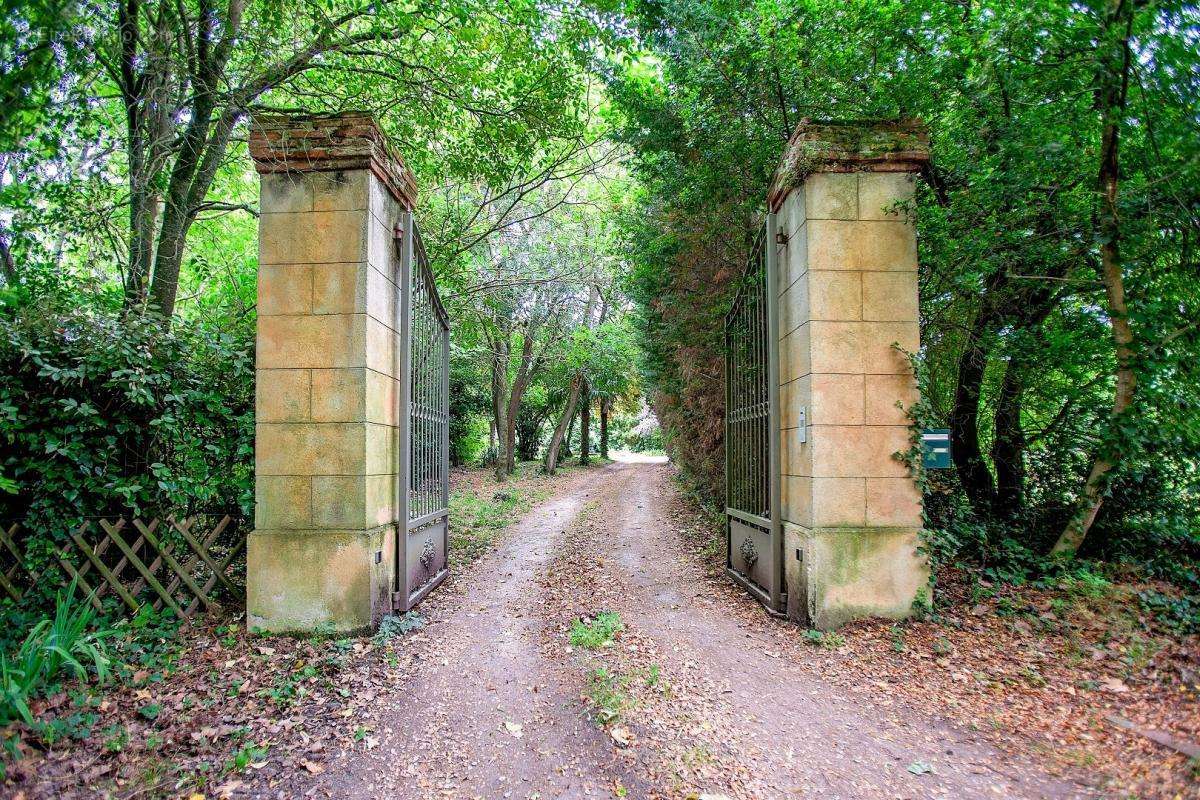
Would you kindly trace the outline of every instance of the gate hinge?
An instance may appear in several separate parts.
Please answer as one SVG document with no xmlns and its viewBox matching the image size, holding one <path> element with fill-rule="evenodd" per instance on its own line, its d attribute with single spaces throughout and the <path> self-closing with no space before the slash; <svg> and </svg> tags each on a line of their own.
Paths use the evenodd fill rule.
<svg viewBox="0 0 1200 800">
<path fill-rule="evenodd" d="M 782 230 L 777 230 L 775 236 L 775 240 L 777 244 L 782 245 L 787 245 L 789 240 L 788 234 Z"/>
<path fill-rule="evenodd" d="M 403 226 L 399 223 L 395 223 L 393 231 L 393 240 L 399 241 L 403 239 L 404 235 L 404 231 Z"/>
</svg>

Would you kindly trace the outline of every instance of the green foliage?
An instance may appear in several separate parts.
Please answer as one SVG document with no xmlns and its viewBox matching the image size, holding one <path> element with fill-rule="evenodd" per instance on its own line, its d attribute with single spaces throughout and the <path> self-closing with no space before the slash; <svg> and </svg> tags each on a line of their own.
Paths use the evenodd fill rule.
<svg viewBox="0 0 1200 800">
<path fill-rule="evenodd" d="M 598 649 L 611 643 L 624 628 L 619 614 L 615 612 L 601 612 L 592 619 L 577 619 L 573 621 L 569 637 L 570 645 L 591 650 Z"/>
<path fill-rule="evenodd" d="M 52 689 L 65 675 L 83 681 L 92 673 L 102 682 L 108 678 L 110 660 L 103 640 L 113 633 L 109 630 L 92 630 L 97 619 L 93 607 L 76 596 L 75 582 L 58 592 L 54 616 L 34 624 L 11 659 L 0 652 L 0 725 L 19 720 L 33 726 L 35 721 L 28 704 L 37 694 Z"/>
<path fill-rule="evenodd" d="M 601 666 L 594 669 L 588 676 L 588 681 L 584 696 L 592 707 L 597 720 L 604 726 L 619 719 L 621 714 L 632 705 L 633 701 L 628 692 L 630 677 L 613 673 L 605 667 Z"/>
<path fill-rule="evenodd" d="M 806 629 L 803 635 L 804 641 L 810 645 L 824 649 L 836 649 L 845 645 L 845 639 L 841 634 L 830 631 L 822 631 L 814 629 Z"/>
<path fill-rule="evenodd" d="M 74 305 L 59 295 L 5 305 L 0 323 L 0 471 L 17 484 L 18 494 L 0 497 L 0 517 L 26 519 L 26 527 L 50 540 L 59 539 L 85 516 L 220 511 L 236 515 L 248 512 L 252 501 L 253 390 L 253 333 L 249 326 L 224 331 L 201 324 L 181 324 L 166 332 L 154 315 L 122 315 L 120 311 Z"/>
<path fill-rule="evenodd" d="M 400 638 L 407 634 L 425 627 L 425 620 L 414 610 L 401 615 L 388 615 L 384 616 L 373 639 L 376 644 L 384 644 L 390 640 Z"/>
</svg>

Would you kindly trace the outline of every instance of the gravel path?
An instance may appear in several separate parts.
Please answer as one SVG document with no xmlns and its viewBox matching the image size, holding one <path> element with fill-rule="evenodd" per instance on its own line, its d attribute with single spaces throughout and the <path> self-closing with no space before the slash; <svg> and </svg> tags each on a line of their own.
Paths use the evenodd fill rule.
<svg viewBox="0 0 1200 800">
<path fill-rule="evenodd" d="M 416 666 L 386 701 L 377 747 L 334 764 L 309 794 L 359 798 L 564 798 L 609 797 L 872 798 L 1087 797 L 1087 788 L 1049 776 L 1027 760 L 1000 753 L 974 735 L 932 720 L 897 703 L 875 706 L 822 680 L 804 661 L 804 646 L 795 627 L 772 620 L 739 594 L 713 591 L 696 557 L 687 551 L 664 510 L 675 492 L 663 462 L 630 460 L 576 476 L 561 495 L 542 504 L 510 529 L 502 544 L 420 608 L 431 624 L 421 635 Z M 610 647 L 585 652 L 567 645 L 567 632 L 573 619 L 618 610 L 627 628 Z M 617 693 L 620 714 L 605 727 L 595 720 L 597 674 Z"/>
</svg>

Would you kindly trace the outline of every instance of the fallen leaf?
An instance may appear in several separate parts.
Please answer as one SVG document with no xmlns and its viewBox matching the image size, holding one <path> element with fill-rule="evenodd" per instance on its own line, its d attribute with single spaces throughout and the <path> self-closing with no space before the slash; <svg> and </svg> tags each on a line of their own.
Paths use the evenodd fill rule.
<svg viewBox="0 0 1200 800">
<path fill-rule="evenodd" d="M 319 775 L 325 771 L 325 767 L 321 764 L 313 761 L 306 760 L 301 763 L 308 772 L 314 775 Z"/>
<path fill-rule="evenodd" d="M 933 766 L 927 763 L 918 761 L 912 763 L 907 767 L 907 771 L 915 775 L 921 775 L 931 773 L 933 772 Z"/>
<path fill-rule="evenodd" d="M 523 724 L 506 721 L 505 720 L 504 725 L 505 729 L 515 738 L 522 738 L 523 734 Z"/>
</svg>

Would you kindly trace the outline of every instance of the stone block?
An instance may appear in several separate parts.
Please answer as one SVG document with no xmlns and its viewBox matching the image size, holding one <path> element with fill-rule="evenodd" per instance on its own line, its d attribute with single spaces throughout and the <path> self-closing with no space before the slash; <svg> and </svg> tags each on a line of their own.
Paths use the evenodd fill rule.
<svg viewBox="0 0 1200 800">
<path fill-rule="evenodd" d="M 779 329 L 781 336 L 786 336 L 809 319 L 809 303 L 808 280 L 802 277 L 783 292 L 778 301 Z"/>
<path fill-rule="evenodd" d="M 788 618 L 801 623 L 803 616 L 803 599 L 805 595 L 803 580 L 803 562 L 801 557 L 803 552 L 804 538 L 807 532 L 801 526 L 785 521 L 782 525 L 784 548 L 784 584 L 788 599 L 786 611 Z"/>
<path fill-rule="evenodd" d="M 373 527 L 376 523 L 368 521 L 365 477 L 360 475 L 354 476 L 315 476 L 311 478 L 313 527 L 335 529 L 362 529 Z"/>
<path fill-rule="evenodd" d="M 332 368 L 364 366 L 366 353 L 365 336 L 365 315 L 260 316 L 257 328 L 257 366 L 262 369 L 283 368 Z"/>
<path fill-rule="evenodd" d="M 337 632 L 355 631 L 371 627 L 386 611 L 387 559 L 374 566 L 374 553 L 385 549 L 383 532 L 378 530 L 310 531 L 254 530 L 247 539 L 247 626 L 252 631 L 275 633 L 308 631 L 328 627 Z"/>
<path fill-rule="evenodd" d="M 902 426 L 865 426 L 861 428 L 862 434 L 860 449 L 862 456 L 861 472 L 856 473 L 865 477 L 908 477 L 908 468 L 895 454 L 907 452 L 911 446 L 909 428 Z"/>
<path fill-rule="evenodd" d="M 365 476 L 367 520 L 368 525 L 380 525 L 389 523 L 395 520 L 395 502 L 398 476 L 393 474 L 382 474 Z"/>
<path fill-rule="evenodd" d="M 808 219 L 854 220 L 858 218 L 858 176 L 854 173 L 815 173 L 808 176 L 804 183 L 804 201 Z"/>
<path fill-rule="evenodd" d="M 313 211 L 325 211 L 365 210 L 368 206 L 369 198 L 368 181 L 377 181 L 367 170 L 356 169 L 340 171 L 314 172 L 309 174 L 313 192 Z"/>
<path fill-rule="evenodd" d="M 811 332 L 811 371 L 819 373 L 863 373 L 862 323 L 857 322 L 827 321 L 812 321 L 806 326 Z"/>
<path fill-rule="evenodd" d="M 260 219 L 259 264 L 282 264 L 348 262 L 361 262 L 366 260 L 367 230 L 368 213 L 364 211 L 316 211 L 310 212 L 262 212 Z"/>
<path fill-rule="evenodd" d="M 865 474 L 865 428 L 860 425 L 818 425 L 811 428 L 809 442 L 812 453 L 812 471 L 808 473 L 816 477 L 853 477 L 862 478 Z"/>
<path fill-rule="evenodd" d="M 307 476 L 281 476 L 257 475 L 255 483 L 255 527 L 261 529 L 302 529 L 311 527 L 311 514 L 312 510 L 310 480 Z"/>
<path fill-rule="evenodd" d="M 794 190 L 787 195 L 776 211 L 777 227 L 790 239 L 794 238 L 806 221 L 805 194 L 803 190 Z"/>
<path fill-rule="evenodd" d="M 393 330 L 398 326 L 397 314 L 397 308 L 399 300 L 396 285 L 375 268 L 368 265 L 366 272 L 367 294 L 367 314 Z"/>
<path fill-rule="evenodd" d="M 366 321 L 366 340 L 365 363 L 368 368 L 385 375 L 393 376 L 398 373 L 397 351 L 399 335 L 377 319 L 367 316 Z"/>
<path fill-rule="evenodd" d="M 865 375 L 865 423 L 869 425 L 886 425 L 898 426 L 910 424 L 907 412 L 919 399 L 916 381 L 910 372 L 892 375 Z"/>
<path fill-rule="evenodd" d="M 865 480 L 865 524 L 870 526 L 911 527 L 918 528 L 922 526 L 922 498 L 915 481 L 907 476 L 903 478 L 869 478 Z"/>
<path fill-rule="evenodd" d="M 856 271 L 836 271 L 814 270 L 808 273 L 807 280 L 809 291 L 810 318 L 814 320 L 837 321 L 854 321 L 862 319 L 864 298 L 863 289 L 864 275 Z"/>
<path fill-rule="evenodd" d="M 255 463 L 257 475 L 362 475 L 365 469 L 365 425 L 361 423 L 257 423 L 256 430 Z"/>
<path fill-rule="evenodd" d="M 896 221 L 854 221 L 810 219 L 806 225 L 808 232 L 808 262 L 810 270 L 916 271 L 917 255 L 915 232 L 908 223 Z"/>
<path fill-rule="evenodd" d="M 910 322 L 865 322 L 861 323 L 863 370 L 869 374 L 911 374 L 911 366 L 906 353 L 916 353 L 919 348 L 919 325 L 915 320 Z"/>
<path fill-rule="evenodd" d="M 918 289 L 916 272 L 860 272 L 862 282 L 862 319 L 870 321 L 898 322 L 918 320 Z"/>
<path fill-rule="evenodd" d="M 779 363 L 780 378 L 781 382 L 787 382 L 807 374 L 811 371 L 810 349 L 810 330 L 811 324 L 804 324 L 783 337 L 780 342 Z"/>
<path fill-rule="evenodd" d="M 781 438 L 780 461 L 782 473 L 786 475 L 803 476 L 812 476 L 813 453 L 808 444 L 800 441 L 799 427 L 781 430 Z M 812 429 L 806 429 L 809 434 Z"/>
<path fill-rule="evenodd" d="M 919 545 L 918 530 L 914 528 L 816 528 L 803 537 L 803 577 L 797 588 L 803 593 L 803 615 L 807 624 L 828 631 L 852 620 L 870 617 L 901 619 L 911 615 L 913 602 L 921 590 L 929 587 L 928 563 L 916 552 Z"/>
<path fill-rule="evenodd" d="M 813 527 L 856 526 L 860 527 L 866 525 L 865 479 L 857 477 L 813 477 L 812 482 L 812 518 L 811 523 Z"/>
<path fill-rule="evenodd" d="M 365 313 L 367 309 L 367 273 L 370 269 L 365 263 L 348 262 L 313 265 L 313 298 L 312 311 L 316 314 L 342 314 Z"/>
<path fill-rule="evenodd" d="M 902 172 L 864 172 L 858 174 L 859 188 L 859 218 L 866 220 L 905 220 L 905 207 L 913 200 L 915 193 L 915 177 L 912 173 Z"/>
<path fill-rule="evenodd" d="M 809 423 L 815 425 L 860 425 L 864 423 L 864 376 L 860 374 L 813 373 L 809 379 L 811 387 L 811 402 L 809 412 Z"/>
<path fill-rule="evenodd" d="M 791 523 L 812 527 L 812 478 L 808 476 L 784 475 L 781 481 L 781 518 Z"/>
<path fill-rule="evenodd" d="M 799 421 L 799 413 L 801 408 L 807 408 L 811 401 L 811 386 L 808 376 L 803 376 L 780 386 L 780 424 L 783 429 L 795 428 Z"/>
<path fill-rule="evenodd" d="M 301 422 L 310 420 L 310 398 L 311 372 L 306 369 L 258 369 L 256 373 L 256 420 L 264 422 Z"/>
<path fill-rule="evenodd" d="M 366 423 L 366 475 L 396 474 L 398 470 L 397 429 L 391 426 Z"/>
<path fill-rule="evenodd" d="M 291 212 L 307 212 L 313 210 L 313 189 L 310 175 L 291 172 L 265 174 L 261 175 L 260 206 L 264 213 Z"/>
<path fill-rule="evenodd" d="M 312 311 L 313 297 L 313 273 L 311 265 L 301 264 L 266 264 L 259 267 L 257 283 L 257 312 L 259 316 L 295 314 L 307 314 Z"/>
<path fill-rule="evenodd" d="M 779 279 L 778 284 L 781 292 L 788 287 L 793 285 L 808 272 L 807 238 L 807 228 L 802 226 L 795 232 L 790 234 L 786 244 L 779 246 L 778 271 Z"/>
<path fill-rule="evenodd" d="M 321 369 L 312 371 L 312 420 L 316 422 L 356 422 L 365 421 L 366 387 L 365 368 L 347 368 L 345 369 Z"/>
<path fill-rule="evenodd" d="M 377 216 L 371 215 L 367 231 L 367 261 L 376 269 L 386 276 L 398 275 L 400 259 L 397 250 L 397 244 L 394 227 L 388 225 Z"/>
<path fill-rule="evenodd" d="M 366 421 L 394 426 L 399 425 L 398 392 L 397 381 L 390 376 L 379 373 L 373 370 L 366 370 Z"/>
</svg>

